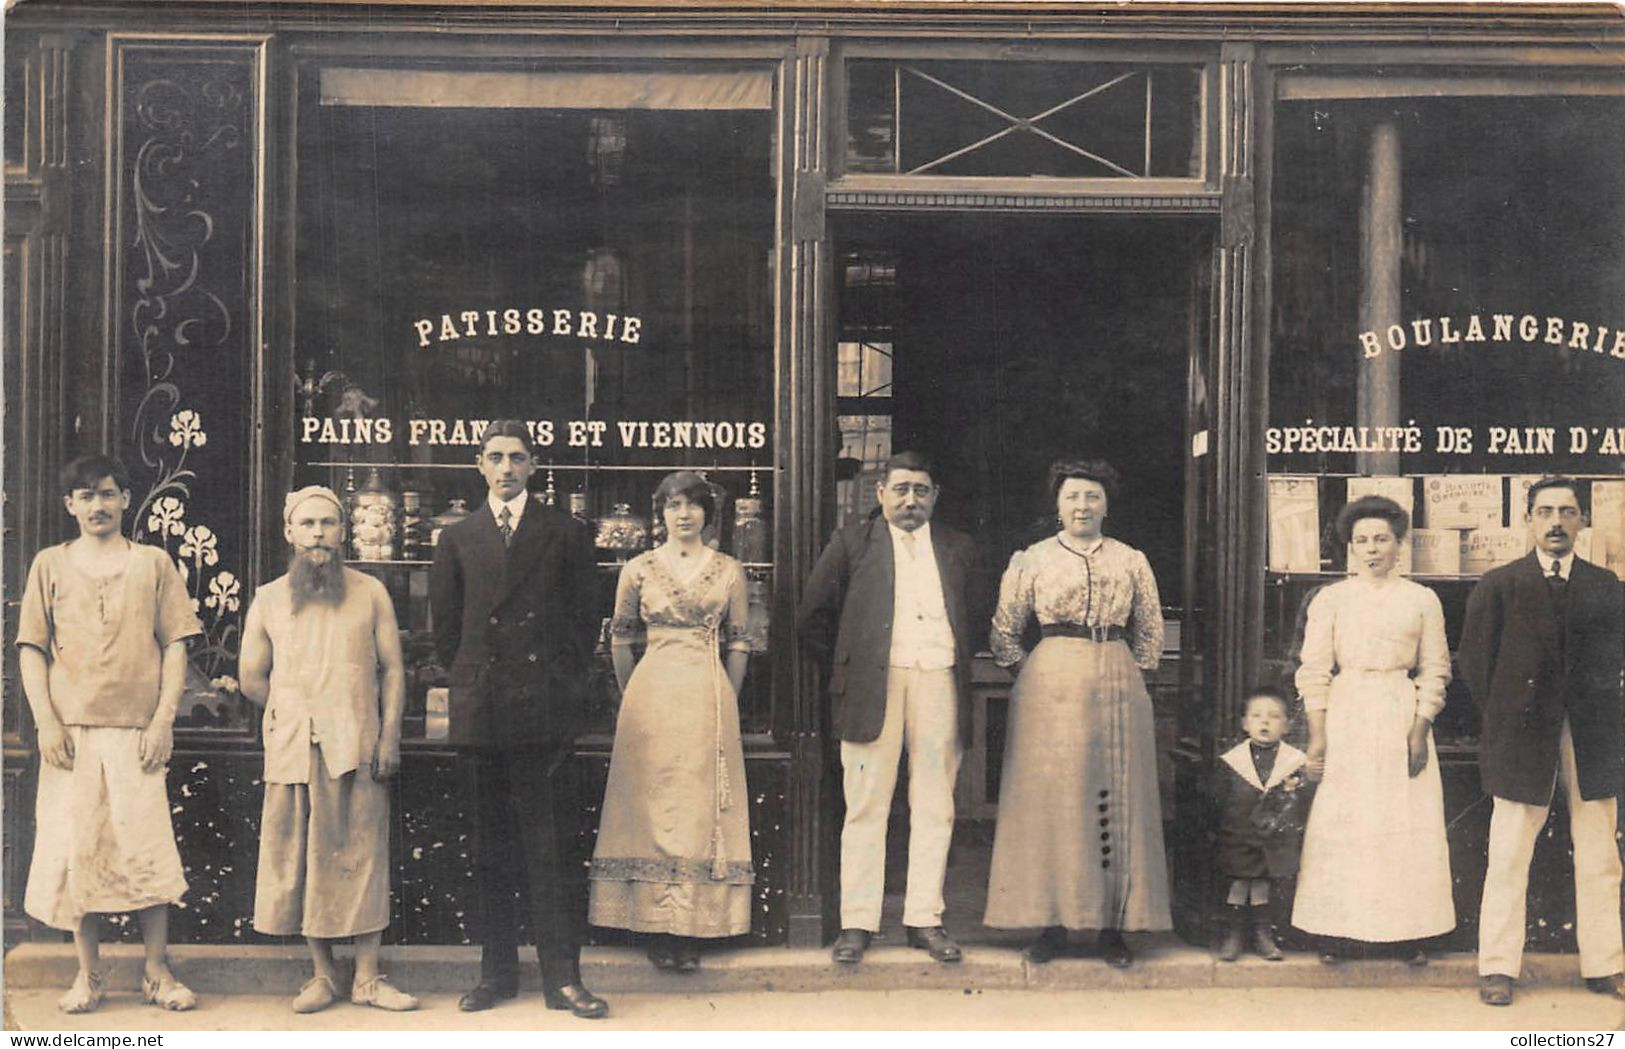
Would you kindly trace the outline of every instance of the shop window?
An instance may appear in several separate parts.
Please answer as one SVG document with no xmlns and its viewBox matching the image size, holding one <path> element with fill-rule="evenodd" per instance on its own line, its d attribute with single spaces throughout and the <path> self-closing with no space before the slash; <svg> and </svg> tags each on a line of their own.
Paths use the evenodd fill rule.
<svg viewBox="0 0 1625 1049">
<path fill-rule="evenodd" d="M 306 80 L 299 171 L 296 480 L 329 482 L 355 506 L 351 559 L 389 583 L 408 634 L 408 732 L 434 738 L 444 669 L 434 664 L 426 586 L 436 529 L 481 504 L 486 492 L 474 464 L 480 433 L 492 418 L 518 418 L 531 427 L 537 446 L 536 496 L 584 519 L 600 538 L 597 606 L 582 611 L 607 625 L 620 564 L 661 538 L 650 497 L 664 474 L 682 467 L 704 472 L 722 508 L 711 529 L 716 545 L 748 562 L 754 625 L 762 640 L 740 700 L 745 732 L 769 732 L 773 722 L 765 637 L 774 565 L 763 523 L 739 528 L 741 499 L 754 495 L 770 524 L 774 497 L 773 247 L 775 197 L 770 77 L 764 73 L 467 72 L 330 69 Z M 604 633 L 592 729 L 611 732 L 617 703 Z"/>
<path fill-rule="evenodd" d="M 1199 128 L 1203 106 L 1200 66 L 1138 66 L 1098 63 L 979 62 L 853 60 L 847 63 L 848 109 L 847 172 L 950 176 L 1026 176 L 1125 179 L 1202 177 Z"/>
<path fill-rule="evenodd" d="M 1538 475 L 1562 471 L 1585 481 L 1594 514 L 1579 552 L 1625 575 L 1625 414 L 1625 314 L 1617 293 L 1625 279 L 1625 191 L 1616 175 L 1625 159 L 1625 139 L 1601 129 L 1621 126 L 1625 100 L 1561 97 L 1396 98 L 1296 100 L 1278 105 L 1273 247 L 1275 263 L 1267 448 L 1271 479 L 1268 650 L 1283 676 L 1292 672 L 1303 605 L 1316 585 L 1342 576 L 1347 562 L 1330 524 L 1347 498 L 1370 490 L 1390 494 L 1413 510 L 1412 540 L 1399 568 L 1433 587 L 1443 600 L 1452 644 L 1459 634 L 1467 592 L 1485 569 L 1527 553 L 1523 492 Z M 1474 733 L 1470 699 L 1455 685 L 1438 730 L 1445 739 Z"/>
</svg>

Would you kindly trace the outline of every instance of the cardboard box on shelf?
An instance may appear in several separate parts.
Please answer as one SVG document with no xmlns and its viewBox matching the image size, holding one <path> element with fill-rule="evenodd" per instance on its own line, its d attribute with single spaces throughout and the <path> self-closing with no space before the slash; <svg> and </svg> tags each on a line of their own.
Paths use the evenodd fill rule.
<svg viewBox="0 0 1625 1049">
<path fill-rule="evenodd" d="M 1507 527 L 1518 528 L 1527 528 L 1528 489 L 1545 475 L 1539 474 L 1511 475 L 1508 479 L 1509 487 L 1505 523 Z M 1532 548 L 1532 540 L 1526 540 L 1525 551 Z"/>
<path fill-rule="evenodd" d="M 1599 480 L 1592 483 L 1590 495 L 1591 527 L 1596 536 L 1593 540 L 1593 551 L 1599 541 L 1605 546 L 1600 558 L 1591 558 L 1592 562 L 1612 570 L 1621 580 L 1625 580 L 1625 481 Z"/>
<path fill-rule="evenodd" d="M 1463 568 L 1463 532 L 1453 529 L 1413 529 L 1410 538 L 1411 563 L 1414 574 L 1425 575 L 1460 575 Z"/>
<path fill-rule="evenodd" d="M 1611 560 L 1616 554 L 1606 533 L 1599 532 L 1595 527 L 1588 527 L 1580 530 L 1576 537 L 1574 549 L 1576 556 L 1593 564 L 1613 571 Z"/>
<path fill-rule="evenodd" d="M 1386 497 L 1397 503 L 1411 516 L 1414 524 L 1415 512 L 1415 487 L 1413 478 L 1405 476 L 1372 476 L 1368 477 L 1350 477 L 1347 481 L 1347 500 L 1351 502 L 1369 495 Z"/>
<path fill-rule="evenodd" d="M 1526 530 L 1496 527 L 1476 529 L 1466 533 L 1462 559 L 1464 571 L 1468 574 L 1481 574 L 1497 566 L 1515 561 L 1526 553 L 1525 544 Z"/>
<path fill-rule="evenodd" d="M 1490 529 L 1503 527 L 1502 475 L 1429 475 L 1423 477 L 1423 526 L 1432 529 Z"/>
</svg>

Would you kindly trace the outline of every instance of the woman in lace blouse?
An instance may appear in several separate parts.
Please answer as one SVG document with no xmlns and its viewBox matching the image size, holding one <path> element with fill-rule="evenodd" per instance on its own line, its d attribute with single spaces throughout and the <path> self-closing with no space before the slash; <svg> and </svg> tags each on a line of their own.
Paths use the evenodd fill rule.
<svg viewBox="0 0 1625 1049">
<path fill-rule="evenodd" d="M 1338 535 L 1348 546 L 1351 577 L 1318 590 L 1310 603 L 1296 682 L 1309 722 L 1309 775 L 1321 780 L 1306 828 L 1291 924 L 1306 931 L 1331 938 L 1322 960 L 1334 963 L 1348 948 L 1348 940 L 1398 945 L 1414 965 L 1427 961 L 1415 941 L 1443 934 L 1455 926 L 1441 781 L 1430 727 L 1444 704 L 1451 659 L 1440 601 L 1431 589 L 1399 576 L 1395 565 L 1409 524 L 1407 512 L 1390 499 L 1370 495 L 1346 505 L 1337 518 Z"/>
<path fill-rule="evenodd" d="M 1141 672 L 1156 667 L 1164 638 L 1161 605 L 1151 568 L 1143 553 L 1102 533 L 1117 486 L 1116 472 L 1104 461 L 1061 460 L 1049 470 L 1059 532 L 1013 555 L 1003 577 L 990 638 L 996 663 L 1019 671 L 1012 694 L 985 924 L 1002 928 L 1043 928 L 1042 935 L 1024 952 L 1031 962 L 1044 962 L 1065 950 L 1068 929 L 1100 929 L 1098 951 L 1109 964 L 1126 968 L 1133 959 L 1120 931 L 1171 929 L 1151 705 Z M 1021 636 L 1031 617 L 1036 617 L 1043 638 L 1030 654 L 1022 650 Z"/>
<path fill-rule="evenodd" d="M 631 561 L 621 571 L 612 626 L 612 658 L 622 694 L 599 832 L 590 871 L 589 919 L 593 924 L 649 934 L 649 958 L 658 969 L 690 972 L 699 966 L 698 939 L 742 935 L 750 930 L 753 874 L 748 821 L 748 801 L 736 699 L 749 662 L 746 580 L 740 562 L 705 545 L 701 532 L 715 510 L 710 488 L 698 474 L 682 471 L 667 476 L 655 492 L 655 510 L 667 527 L 668 541 Z M 636 659 L 634 643 L 648 642 L 643 658 Z"/>
</svg>

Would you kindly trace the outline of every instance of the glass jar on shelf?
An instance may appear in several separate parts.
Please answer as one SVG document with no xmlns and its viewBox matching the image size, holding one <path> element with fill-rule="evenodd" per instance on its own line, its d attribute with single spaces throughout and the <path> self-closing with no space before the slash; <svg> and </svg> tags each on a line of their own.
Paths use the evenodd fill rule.
<svg viewBox="0 0 1625 1049">
<path fill-rule="evenodd" d="M 382 478 L 380 470 L 374 466 L 370 471 L 366 482 L 355 494 L 350 523 L 354 556 L 360 560 L 377 561 L 394 560 L 397 548 L 399 500 L 395 493 L 389 490 Z"/>
<path fill-rule="evenodd" d="M 762 653 L 768 651 L 768 638 L 771 615 L 771 586 L 767 576 L 759 572 L 747 572 L 747 628 L 752 653 Z"/>
<path fill-rule="evenodd" d="M 468 517 L 470 513 L 463 498 L 451 498 L 447 509 L 429 519 L 429 539 L 430 555 L 437 546 L 442 530 Z"/>
<path fill-rule="evenodd" d="M 400 536 L 401 557 L 406 560 L 426 560 L 429 556 L 428 532 L 429 524 L 424 511 L 421 492 L 405 489 L 401 494 L 401 519 Z"/>
<path fill-rule="evenodd" d="M 648 539 L 648 526 L 646 522 L 632 513 L 629 503 L 619 502 L 613 505 L 612 512 L 599 520 L 596 541 L 596 548 L 614 553 L 618 561 L 624 562 L 629 555 L 643 549 Z"/>
<path fill-rule="evenodd" d="M 761 516 L 762 508 L 761 499 L 753 497 L 743 497 L 736 501 L 736 515 L 733 531 L 733 553 L 736 559 L 747 564 L 764 563 L 769 560 L 769 543 L 768 526 Z"/>
</svg>

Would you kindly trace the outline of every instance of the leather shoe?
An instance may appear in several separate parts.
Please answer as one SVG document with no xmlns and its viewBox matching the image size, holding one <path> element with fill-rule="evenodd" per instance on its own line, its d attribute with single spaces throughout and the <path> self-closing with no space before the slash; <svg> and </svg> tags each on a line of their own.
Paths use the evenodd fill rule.
<svg viewBox="0 0 1625 1049">
<path fill-rule="evenodd" d="M 1484 1004 L 1495 1006 L 1507 1006 L 1513 1003 L 1514 991 L 1514 983 L 1512 977 L 1502 974 L 1489 974 L 1480 977 L 1479 996 Z"/>
<path fill-rule="evenodd" d="M 1023 949 L 1022 956 L 1029 964 L 1044 964 L 1065 953 L 1068 948 L 1067 932 L 1064 927 L 1051 926 L 1045 928 L 1033 943 Z"/>
<path fill-rule="evenodd" d="M 861 929 L 843 929 L 834 944 L 832 952 L 833 960 L 838 963 L 851 965 L 861 962 L 864 953 L 870 943 L 871 932 Z"/>
<path fill-rule="evenodd" d="M 1594 993 L 1625 999 L 1625 974 L 1617 973 L 1607 976 L 1586 978 L 1585 983 L 1588 990 Z"/>
<path fill-rule="evenodd" d="M 1097 948 L 1104 961 L 1111 967 L 1125 969 L 1132 966 L 1133 956 L 1120 932 L 1114 929 L 1103 929 L 1099 934 L 1097 941 Z"/>
<path fill-rule="evenodd" d="M 651 941 L 647 949 L 647 957 L 656 969 L 662 971 L 674 971 L 678 966 L 677 947 L 672 937 L 662 934 L 657 934 Z"/>
<path fill-rule="evenodd" d="M 581 983 L 570 983 L 551 989 L 544 989 L 544 1003 L 549 1010 L 569 1010 L 574 1016 L 584 1019 L 598 1019 L 607 1016 L 609 1011 L 608 1002 L 587 990 Z"/>
<path fill-rule="evenodd" d="M 959 946 L 945 931 L 940 925 L 933 927 L 906 927 L 906 941 L 909 947 L 927 951 L 933 960 L 942 963 L 956 963 L 962 960 L 962 952 Z"/>
<path fill-rule="evenodd" d="M 487 1010 L 493 1007 L 499 1000 L 512 999 L 517 996 L 517 985 L 482 981 L 458 1000 L 458 1008 L 465 1012 L 474 1012 Z"/>
</svg>

